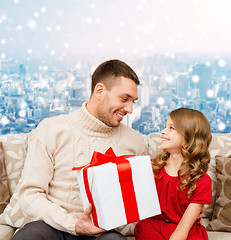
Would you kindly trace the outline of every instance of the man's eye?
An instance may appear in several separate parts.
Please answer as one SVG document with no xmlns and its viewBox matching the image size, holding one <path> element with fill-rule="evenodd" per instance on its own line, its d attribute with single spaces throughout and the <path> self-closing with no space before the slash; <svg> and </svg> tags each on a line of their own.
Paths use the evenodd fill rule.
<svg viewBox="0 0 231 240">
<path fill-rule="evenodd" d="M 123 102 L 124 100 L 124 102 L 128 99 L 124 98 L 121 98 Z"/>
</svg>

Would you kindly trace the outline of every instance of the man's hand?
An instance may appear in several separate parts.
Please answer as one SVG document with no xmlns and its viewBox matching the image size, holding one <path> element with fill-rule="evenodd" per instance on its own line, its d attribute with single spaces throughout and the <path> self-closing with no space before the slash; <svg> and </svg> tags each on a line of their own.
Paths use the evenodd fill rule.
<svg viewBox="0 0 231 240">
<path fill-rule="evenodd" d="M 91 220 L 90 215 L 92 212 L 92 206 L 90 203 L 84 212 L 77 221 L 76 223 L 75 230 L 77 234 L 81 235 L 85 235 L 98 237 L 100 235 L 104 232 L 106 232 L 105 230 L 97 227 L 93 225 L 92 221 Z"/>
</svg>

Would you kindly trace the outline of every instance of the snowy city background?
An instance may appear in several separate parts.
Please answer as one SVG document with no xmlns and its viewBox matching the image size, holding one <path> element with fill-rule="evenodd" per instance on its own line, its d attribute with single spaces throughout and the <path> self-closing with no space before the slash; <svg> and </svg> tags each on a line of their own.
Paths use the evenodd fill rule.
<svg viewBox="0 0 231 240">
<path fill-rule="evenodd" d="M 231 32 L 230 28 L 231 16 L 230 12 L 231 4 L 229 0 L 92 0 L 0 0 L 0 134 L 29 132 L 35 128 L 42 119 L 71 112 L 79 108 L 90 96 L 91 75 L 96 67 L 103 61 L 111 59 L 120 59 L 129 64 L 137 73 L 141 82 L 139 89 L 139 99 L 135 104 L 133 114 L 126 117 L 123 122 L 144 134 L 161 131 L 171 110 L 181 107 L 188 107 L 202 111 L 210 121 L 212 132 L 231 132 Z"/>
</svg>

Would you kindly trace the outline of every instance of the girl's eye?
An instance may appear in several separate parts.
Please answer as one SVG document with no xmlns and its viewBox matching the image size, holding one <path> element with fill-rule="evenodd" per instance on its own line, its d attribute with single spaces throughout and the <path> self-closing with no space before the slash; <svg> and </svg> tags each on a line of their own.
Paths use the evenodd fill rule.
<svg viewBox="0 0 231 240">
<path fill-rule="evenodd" d="M 174 127 L 172 126 L 170 126 L 170 129 L 174 130 Z"/>
</svg>

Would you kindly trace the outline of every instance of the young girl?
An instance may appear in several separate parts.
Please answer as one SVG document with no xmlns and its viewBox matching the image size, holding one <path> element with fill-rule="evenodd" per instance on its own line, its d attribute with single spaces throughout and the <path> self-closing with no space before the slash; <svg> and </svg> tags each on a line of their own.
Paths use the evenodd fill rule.
<svg viewBox="0 0 231 240">
<path fill-rule="evenodd" d="M 198 218 L 204 204 L 210 204 L 212 200 L 211 179 L 206 173 L 210 159 L 209 147 L 212 137 L 209 123 L 206 117 L 200 112 L 192 109 L 180 108 L 171 112 L 166 124 L 165 128 L 161 133 L 162 137 L 161 146 L 163 153 L 156 157 L 153 161 L 153 167 L 158 195 L 162 214 L 138 222 L 135 228 L 135 235 L 137 240 L 163 240 L 167 239 L 174 240 L 201 240 L 208 239 L 207 233 L 204 227 L 199 223 Z"/>
</svg>

